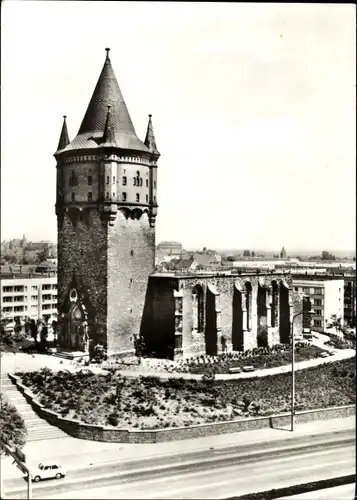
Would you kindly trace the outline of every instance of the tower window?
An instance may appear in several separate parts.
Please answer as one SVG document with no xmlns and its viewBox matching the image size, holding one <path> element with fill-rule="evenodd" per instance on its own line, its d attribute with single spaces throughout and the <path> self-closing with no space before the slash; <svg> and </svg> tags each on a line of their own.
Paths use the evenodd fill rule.
<svg viewBox="0 0 357 500">
<path fill-rule="evenodd" d="M 72 169 L 71 173 L 71 177 L 69 179 L 69 186 L 73 187 L 74 186 L 78 185 L 78 179 L 77 179 L 74 171 Z"/>
<path fill-rule="evenodd" d="M 146 202 L 148 202 L 148 195 L 146 193 Z"/>
<path fill-rule="evenodd" d="M 148 187 L 148 179 L 146 179 L 146 187 Z"/>
<path fill-rule="evenodd" d="M 92 175 L 88 175 L 88 185 L 90 185 L 91 187 L 92 183 Z"/>
<path fill-rule="evenodd" d="M 75 201 L 75 193 L 73 192 L 72 191 L 71 196 L 72 201 Z"/>
<path fill-rule="evenodd" d="M 134 177 L 133 181 L 133 185 L 136 186 L 136 178 Z"/>
<path fill-rule="evenodd" d="M 122 185 L 125 186 L 127 185 L 127 177 L 125 176 L 123 176 L 122 181 Z"/>
<path fill-rule="evenodd" d="M 144 185 L 143 184 L 143 181 L 141 177 L 140 179 L 140 186 Z"/>
<path fill-rule="evenodd" d="M 156 202 L 156 197 L 154 195 L 153 200 L 155 204 Z"/>
<path fill-rule="evenodd" d="M 153 184 L 154 188 L 156 188 L 156 181 L 154 181 Z"/>
<path fill-rule="evenodd" d="M 107 178 L 106 183 L 109 184 L 110 180 L 108 175 Z"/>
<path fill-rule="evenodd" d="M 89 191 L 87 197 L 88 201 L 92 201 L 92 193 L 93 192 Z"/>
<path fill-rule="evenodd" d="M 130 252 L 131 257 L 132 256 L 134 256 L 134 252 L 132 249 Z"/>
<path fill-rule="evenodd" d="M 122 201 L 126 202 L 125 201 L 127 200 L 127 196 L 126 192 L 123 192 L 122 195 Z"/>
<path fill-rule="evenodd" d="M 113 184 L 117 183 L 116 182 L 116 178 L 117 177 L 113 176 Z"/>
<path fill-rule="evenodd" d="M 109 192 L 107 192 L 106 195 L 106 199 L 109 199 Z"/>
<path fill-rule="evenodd" d="M 136 195 L 136 202 L 138 202 L 139 204 L 140 200 L 140 195 L 138 192 Z"/>
<path fill-rule="evenodd" d="M 140 175 L 140 173 L 138 170 L 136 173 L 137 177 L 141 176 Z"/>
</svg>

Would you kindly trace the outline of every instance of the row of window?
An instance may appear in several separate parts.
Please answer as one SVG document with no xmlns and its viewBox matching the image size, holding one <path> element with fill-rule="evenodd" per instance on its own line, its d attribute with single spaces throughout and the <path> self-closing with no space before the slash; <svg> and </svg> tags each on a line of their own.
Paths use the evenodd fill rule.
<svg viewBox="0 0 357 500">
<path fill-rule="evenodd" d="M 92 192 L 88 192 L 87 195 L 87 201 L 93 201 L 93 196 Z M 123 191 L 122 196 L 122 201 L 125 202 L 127 201 L 127 193 Z M 136 202 L 140 204 L 140 194 L 136 192 Z M 71 201 L 74 202 L 76 201 L 75 193 L 72 192 Z M 107 191 L 106 195 L 106 199 L 109 200 L 111 195 Z M 145 198 L 145 202 L 148 203 L 148 196 L 146 193 Z M 153 200 L 155 204 L 156 202 L 156 198 L 154 195 Z M 113 198 L 115 198 L 115 193 L 113 193 Z"/>
<path fill-rule="evenodd" d="M 78 186 L 78 179 L 75 174 L 73 170 L 69 179 L 69 186 L 71 187 Z M 138 171 L 136 177 L 133 178 L 133 186 L 143 186 L 143 179 L 139 176 L 141 175 Z M 91 174 L 87 176 L 87 182 L 90 187 L 93 183 L 93 178 Z M 122 185 L 125 186 L 127 185 L 127 177 L 123 175 L 122 180 Z M 110 183 L 110 176 L 106 176 L 106 184 L 109 185 Z M 116 183 L 116 178 L 114 175 L 112 179 L 112 184 L 115 185 Z M 149 183 L 148 184 L 148 179 L 146 179 L 146 187 L 148 187 Z M 156 187 L 156 181 L 154 181 L 153 185 L 155 189 Z"/>
<path fill-rule="evenodd" d="M 3 293 L 10 293 L 14 292 L 19 293 L 23 293 L 28 291 L 28 287 L 26 286 L 3 286 L 2 289 Z M 42 290 L 57 290 L 57 284 L 43 284 L 42 286 Z M 35 292 L 36 291 L 37 293 L 38 287 L 39 286 L 31 286 L 31 291 Z"/>
</svg>

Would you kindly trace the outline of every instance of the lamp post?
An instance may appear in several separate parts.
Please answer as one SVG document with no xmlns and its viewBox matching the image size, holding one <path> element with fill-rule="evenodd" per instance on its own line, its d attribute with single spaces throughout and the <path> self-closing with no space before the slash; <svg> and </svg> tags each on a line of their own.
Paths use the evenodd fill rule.
<svg viewBox="0 0 357 500">
<path fill-rule="evenodd" d="M 315 313 L 312 309 L 308 311 L 302 311 L 294 315 L 292 319 L 291 326 L 292 348 L 292 366 L 291 389 L 291 431 L 294 432 L 295 416 L 295 346 L 294 325 L 294 321 L 299 315 L 307 314 L 311 315 Z"/>
</svg>

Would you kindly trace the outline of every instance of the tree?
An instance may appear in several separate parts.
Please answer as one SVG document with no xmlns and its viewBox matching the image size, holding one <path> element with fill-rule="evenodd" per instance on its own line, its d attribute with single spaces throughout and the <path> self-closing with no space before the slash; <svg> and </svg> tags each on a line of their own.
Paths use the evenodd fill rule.
<svg viewBox="0 0 357 500">
<path fill-rule="evenodd" d="M 47 260 L 48 256 L 48 250 L 45 248 L 43 248 L 37 255 L 37 262 L 40 263 L 45 262 Z"/>
<path fill-rule="evenodd" d="M 251 257 L 255 257 L 255 253 L 253 250 L 251 253 Z"/>
<path fill-rule="evenodd" d="M 336 259 L 335 255 L 332 254 L 327 251 L 322 251 L 322 260 L 334 260 Z"/>
<path fill-rule="evenodd" d="M 25 445 L 27 436 L 27 432 L 23 418 L 19 414 L 14 406 L 11 405 L 4 399 L 2 394 L 0 394 L 0 435 L 4 437 L 9 443 L 10 447 L 17 446 L 21 448 Z"/>
<path fill-rule="evenodd" d="M 250 257 L 251 255 L 250 250 L 244 250 L 243 252 L 243 256 L 246 257 Z"/>
<path fill-rule="evenodd" d="M 53 339 L 54 344 L 56 344 L 57 340 L 57 321 L 55 320 L 53 320 L 51 324 L 52 327 Z"/>
</svg>

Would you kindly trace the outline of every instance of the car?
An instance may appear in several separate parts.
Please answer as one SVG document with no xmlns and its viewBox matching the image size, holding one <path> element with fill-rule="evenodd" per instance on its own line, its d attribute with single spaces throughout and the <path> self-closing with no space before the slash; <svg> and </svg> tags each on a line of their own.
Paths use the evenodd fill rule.
<svg viewBox="0 0 357 500">
<path fill-rule="evenodd" d="M 66 477 L 66 472 L 60 464 L 47 463 L 45 464 L 41 463 L 31 471 L 31 479 L 35 482 L 39 482 L 40 480 L 53 478 L 58 479 Z"/>
</svg>

